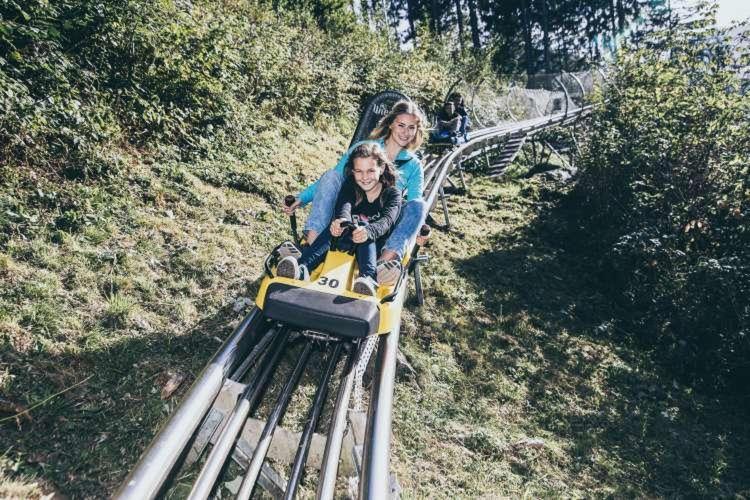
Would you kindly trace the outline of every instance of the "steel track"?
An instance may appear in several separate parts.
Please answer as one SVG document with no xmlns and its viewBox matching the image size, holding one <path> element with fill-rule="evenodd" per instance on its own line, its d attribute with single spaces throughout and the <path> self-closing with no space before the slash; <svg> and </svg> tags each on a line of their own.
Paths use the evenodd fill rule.
<svg viewBox="0 0 750 500">
<path fill-rule="evenodd" d="M 221 391 L 236 383 L 254 368 L 253 379 L 244 387 L 231 413 L 224 416 L 222 432 L 210 436 L 213 446 L 192 488 L 190 499 L 208 498 L 216 488 L 247 418 L 258 405 L 279 365 L 279 360 L 292 341 L 303 344 L 293 372 L 279 395 L 258 442 L 253 444 L 253 456 L 243 458 L 248 463 L 239 498 L 248 498 L 258 481 L 275 497 L 293 498 L 302 477 L 311 441 L 323 407 L 333 373 L 343 353 L 345 358 L 333 408 L 318 481 L 317 499 L 333 498 L 344 438 L 354 377 L 353 367 L 358 363 L 364 343 L 333 339 L 323 335 L 293 332 L 286 326 L 269 322 L 257 307 L 252 310 L 224 343 L 196 380 L 181 403 L 145 451 L 114 497 L 123 500 L 143 500 L 162 496 L 191 448 L 196 448 L 196 435 L 202 422 L 206 426 Z M 381 336 L 374 362 L 359 476 L 359 498 L 377 500 L 394 496 L 389 463 L 393 399 L 400 324 L 393 331 Z M 497 147 L 514 134 L 532 135 L 544 129 L 571 124 L 592 111 L 590 106 L 566 111 L 555 115 L 487 128 L 472 133 L 470 140 L 439 155 L 425 156 L 425 203 L 431 210 L 441 198 L 447 222 L 447 206 L 442 188 L 449 176 L 463 161 Z M 264 460 L 277 425 L 286 411 L 298 381 L 313 351 L 327 360 L 297 451 L 289 481 L 285 485 L 266 467 Z M 397 290 L 396 301 L 403 301 L 408 286 L 405 278 Z M 209 442 L 207 437 L 198 454 Z"/>
</svg>

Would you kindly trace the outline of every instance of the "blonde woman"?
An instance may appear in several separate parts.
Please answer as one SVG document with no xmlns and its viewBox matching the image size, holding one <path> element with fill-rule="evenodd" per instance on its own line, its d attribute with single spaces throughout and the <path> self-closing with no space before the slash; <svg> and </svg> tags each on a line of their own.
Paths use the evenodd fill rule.
<svg viewBox="0 0 750 500">
<path fill-rule="evenodd" d="M 305 226 L 305 233 L 308 244 L 312 244 L 321 232 L 325 231 L 332 219 L 335 202 L 345 178 L 344 173 L 351 152 L 362 143 L 373 142 L 379 144 L 388 158 L 396 167 L 397 175 L 396 188 L 404 193 L 400 216 L 393 231 L 384 244 L 377 269 L 377 280 L 379 284 L 393 284 L 402 271 L 400 263 L 408 244 L 416 235 L 426 216 L 425 204 L 422 195 L 424 187 L 424 175 L 421 163 L 415 152 L 423 143 L 425 131 L 425 119 L 420 109 L 411 101 L 402 100 L 396 103 L 388 114 L 382 118 L 368 140 L 355 144 L 344 154 L 335 167 L 327 172 L 317 181 L 302 191 L 291 206 L 282 205 L 284 213 L 291 214 L 296 208 L 312 202 L 312 209 Z"/>
</svg>

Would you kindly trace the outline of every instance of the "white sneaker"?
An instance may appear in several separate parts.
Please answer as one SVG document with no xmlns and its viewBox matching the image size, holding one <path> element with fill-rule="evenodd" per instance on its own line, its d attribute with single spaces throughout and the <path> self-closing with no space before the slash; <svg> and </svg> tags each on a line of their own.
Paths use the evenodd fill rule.
<svg viewBox="0 0 750 500">
<path fill-rule="evenodd" d="M 298 259 L 302 256 L 300 249 L 291 241 L 286 240 L 282 243 L 277 250 L 280 257 L 283 258 L 290 256 L 295 257 L 293 258 Z"/>
<path fill-rule="evenodd" d="M 352 292 L 360 294 L 370 296 L 375 296 L 376 291 L 377 287 L 377 283 L 373 279 L 369 277 L 359 277 L 354 280 L 352 287 Z"/>
<path fill-rule="evenodd" d="M 395 260 L 388 261 L 382 261 L 377 264 L 377 282 L 381 285 L 392 285 L 396 283 L 401 274 L 402 269 L 399 261 Z"/>
<path fill-rule="evenodd" d="M 298 279 L 300 268 L 299 264 L 296 258 L 290 255 L 285 257 L 278 262 L 276 272 L 277 276 L 282 277 L 294 279 Z"/>
<path fill-rule="evenodd" d="M 298 279 L 301 280 L 305 281 L 309 281 L 310 279 L 309 271 L 306 265 L 302 264 L 299 264 L 299 268 Z"/>
</svg>

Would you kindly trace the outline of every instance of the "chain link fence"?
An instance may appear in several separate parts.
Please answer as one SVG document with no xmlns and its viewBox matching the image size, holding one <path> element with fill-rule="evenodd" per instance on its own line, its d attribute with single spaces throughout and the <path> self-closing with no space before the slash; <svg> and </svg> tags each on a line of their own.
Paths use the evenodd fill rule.
<svg viewBox="0 0 750 500">
<path fill-rule="evenodd" d="M 451 89 L 448 94 L 459 92 L 463 97 L 475 130 L 501 125 L 505 122 L 514 122 L 568 112 L 587 104 L 595 90 L 604 84 L 604 73 L 598 69 L 583 72 L 572 73 L 538 74 L 527 76 L 505 76 L 500 78 L 498 82 L 481 81 L 477 84 L 469 84 L 465 82 L 458 82 Z"/>
</svg>

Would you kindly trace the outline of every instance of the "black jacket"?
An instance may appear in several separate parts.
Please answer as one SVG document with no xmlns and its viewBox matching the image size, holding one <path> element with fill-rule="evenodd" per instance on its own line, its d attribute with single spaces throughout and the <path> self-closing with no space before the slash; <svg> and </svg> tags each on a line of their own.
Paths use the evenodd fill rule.
<svg viewBox="0 0 750 500">
<path fill-rule="evenodd" d="M 395 224 L 398 218 L 402 201 L 401 193 L 395 187 L 383 188 L 378 198 L 371 202 L 365 197 L 356 205 L 356 183 L 352 177 L 348 177 L 344 183 L 338 196 L 334 218 L 352 221 L 352 216 L 357 215 L 361 221 L 367 222 L 365 226 L 369 239 L 373 241 L 388 235 Z"/>
</svg>

